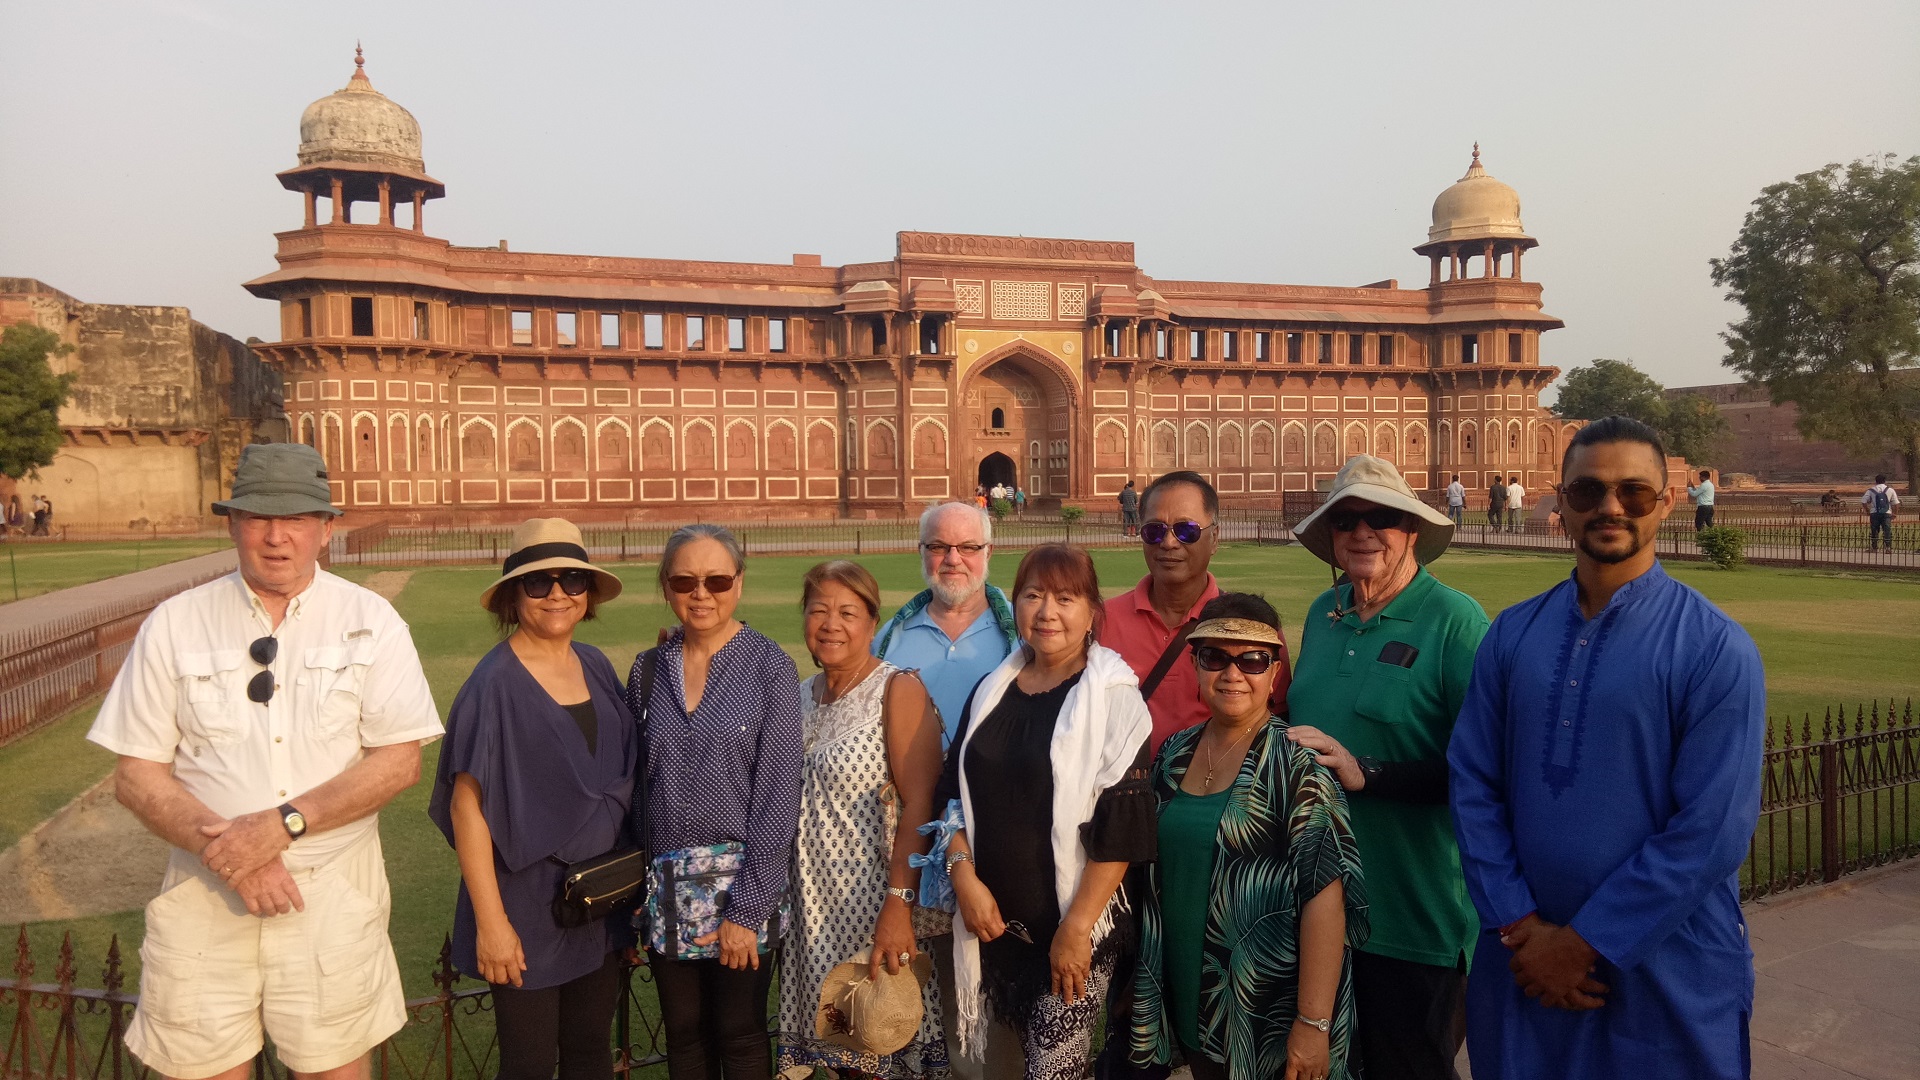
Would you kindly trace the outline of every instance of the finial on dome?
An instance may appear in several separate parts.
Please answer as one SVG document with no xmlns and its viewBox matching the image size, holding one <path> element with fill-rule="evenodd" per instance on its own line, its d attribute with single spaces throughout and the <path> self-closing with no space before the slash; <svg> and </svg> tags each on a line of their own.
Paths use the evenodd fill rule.
<svg viewBox="0 0 1920 1080">
<path fill-rule="evenodd" d="M 356 67 L 364 67 L 364 60 L 361 42 L 356 40 L 355 63 Z M 1476 145 L 1476 157 L 1477 155 L 1477 142 Z"/>
<path fill-rule="evenodd" d="M 364 70 L 364 57 L 361 44 L 357 39 L 354 58 L 355 68 L 346 89 L 372 91 L 371 83 Z"/>
<path fill-rule="evenodd" d="M 1469 169 L 1461 178 L 1462 181 L 1486 175 L 1480 159 L 1480 148 L 1477 139 L 1473 144 L 1472 157 Z"/>
<path fill-rule="evenodd" d="M 1473 161 L 1477 163 L 1479 161 L 1480 153 L 1480 148 L 1477 140 L 1473 143 L 1472 156 Z"/>
</svg>

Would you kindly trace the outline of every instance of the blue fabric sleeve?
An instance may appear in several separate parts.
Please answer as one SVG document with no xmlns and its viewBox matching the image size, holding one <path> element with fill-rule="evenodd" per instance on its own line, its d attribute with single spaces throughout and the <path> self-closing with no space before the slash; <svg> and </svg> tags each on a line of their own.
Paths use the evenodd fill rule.
<svg viewBox="0 0 1920 1080">
<path fill-rule="evenodd" d="M 1715 636 L 1700 644 L 1696 663 L 1681 690 L 1684 709 L 1669 781 L 1676 809 L 1664 827 L 1604 880 L 1569 923 L 1589 944 L 1618 967 L 1629 970 L 1642 962 L 1669 934 L 1694 914 L 1710 891 L 1723 886 L 1743 862 L 1758 819 L 1766 703 L 1764 670 L 1757 648 L 1744 630 L 1722 621 Z"/>
<path fill-rule="evenodd" d="M 795 663 L 779 646 L 765 641 L 759 662 L 750 670 L 757 680 L 764 707 L 753 770 L 744 866 L 733 882 L 724 917 L 740 926 L 758 930 L 774 912 L 787 890 L 789 865 L 797 832 L 801 784 L 802 746 L 799 685 Z"/>
<path fill-rule="evenodd" d="M 1506 716 L 1506 648 L 1502 639 L 1503 618 L 1495 621 L 1476 654 L 1463 703 L 1449 744 L 1450 799 L 1465 884 L 1485 928 L 1497 928 L 1525 917 L 1537 907 L 1519 864 L 1506 798 L 1508 779 Z"/>
</svg>

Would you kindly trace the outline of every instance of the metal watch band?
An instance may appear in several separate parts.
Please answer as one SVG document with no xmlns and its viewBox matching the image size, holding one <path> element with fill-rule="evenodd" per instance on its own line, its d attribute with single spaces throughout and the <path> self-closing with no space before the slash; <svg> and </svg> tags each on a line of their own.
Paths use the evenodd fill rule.
<svg viewBox="0 0 1920 1080">
<path fill-rule="evenodd" d="M 961 863 L 974 861 L 970 852 L 960 852 L 949 856 L 945 864 L 945 869 L 950 878 L 955 867 Z"/>
<path fill-rule="evenodd" d="M 913 888 L 898 888 L 889 886 L 886 890 L 887 894 L 899 899 L 908 906 L 912 906 L 916 903 L 917 893 Z"/>
</svg>

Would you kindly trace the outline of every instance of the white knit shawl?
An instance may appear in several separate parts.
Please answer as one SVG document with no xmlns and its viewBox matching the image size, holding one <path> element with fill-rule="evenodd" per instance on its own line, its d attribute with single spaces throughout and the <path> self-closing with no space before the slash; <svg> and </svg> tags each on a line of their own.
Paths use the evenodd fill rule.
<svg viewBox="0 0 1920 1080">
<path fill-rule="evenodd" d="M 1117 652 L 1096 644 L 1091 647 L 1081 680 L 1069 690 L 1054 729 L 1050 749 L 1054 787 L 1051 843 L 1058 905 L 1063 918 L 1071 905 L 1087 863 L 1080 825 L 1090 820 L 1099 795 L 1125 777 L 1151 733 L 1151 717 L 1138 690 L 1137 676 Z M 985 1027 L 981 999 L 980 943 L 959 917 L 954 920 L 954 962 L 959 1052 L 973 1060 L 983 1060 Z M 1026 664 L 1025 649 L 1016 649 L 982 680 L 974 691 L 966 736 L 952 752 L 964 755 L 967 743 Z M 965 767 L 959 769 L 962 810 L 970 846 L 978 851 L 983 843 L 976 826 Z M 1093 932 L 1096 943 L 1111 927 L 1111 905 Z"/>
</svg>

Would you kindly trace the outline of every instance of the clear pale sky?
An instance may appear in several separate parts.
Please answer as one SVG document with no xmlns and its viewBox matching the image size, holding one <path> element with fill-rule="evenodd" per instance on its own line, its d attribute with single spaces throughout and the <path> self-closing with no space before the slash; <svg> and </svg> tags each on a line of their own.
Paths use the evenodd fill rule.
<svg viewBox="0 0 1920 1080">
<path fill-rule="evenodd" d="M 1519 189 L 1527 230 L 1541 241 L 1524 265 L 1566 327 L 1543 338 L 1543 358 L 1564 368 L 1599 356 L 1630 359 L 1670 386 L 1729 381 L 1718 334 L 1736 314 L 1707 278 L 1763 185 L 1874 152 L 1920 153 L 1920 3 L 1891 2 L 1595 3 L 983 3 L 224 3 L 213 0 L 65 0 L 0 7 L 0 275 L 37 277 L 88 302 L 188 305 L 197 319 L 238 337 L 276 333 L 276 310 L 239 286 L 276 268 L 272 232 L 299 226 L 301 203 L 272 177 L 295 163 L 301 109 L 346 83 L 359 38 L 373 84 L 420 120 L 427 168 L 449 191 L 427 209 L 428 232 L 464 245 L 508 240 L 514 250 L 776 262 L 810 251 L 832 263 L 888 259 L 898 229 L 1134 240 L 1140 266 L 1152 276 L 1350 286 L 1389 277 L 1424 285 L 1426 263 L 1408 249 L 1424 240 L 1433 197 L 1464 172 L 1476 139 L 1488 172 Z"/>
</svg>

